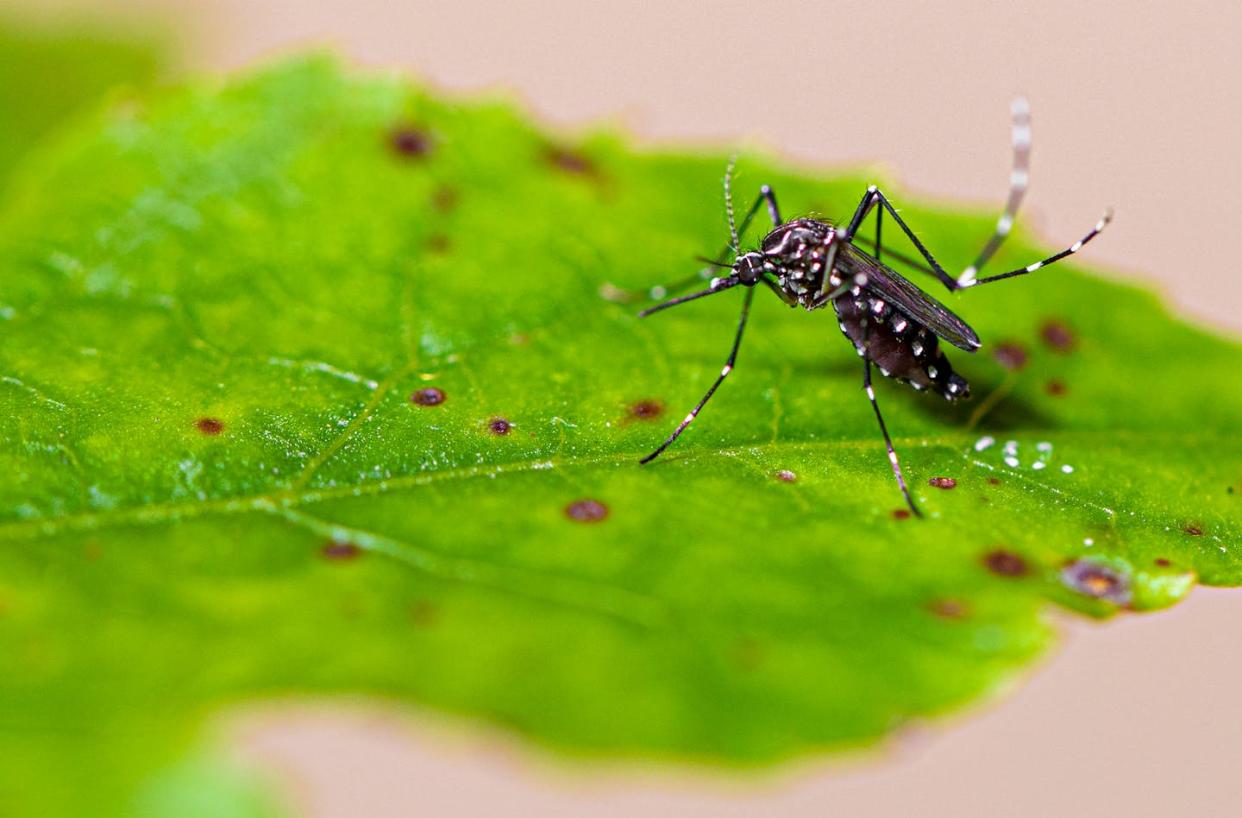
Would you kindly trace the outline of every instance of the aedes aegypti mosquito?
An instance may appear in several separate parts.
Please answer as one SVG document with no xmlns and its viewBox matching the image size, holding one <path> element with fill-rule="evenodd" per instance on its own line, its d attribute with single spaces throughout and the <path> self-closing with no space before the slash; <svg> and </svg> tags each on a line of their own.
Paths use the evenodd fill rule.
<svg viewBox="0 0 1242 818">
<path fill-rule="evenodd" d="M 773 190 L 765 184 L 739 225 L 735 225 L 731 193 L 732 161 L 725 172 L 724 193 L 731 240 L 719 255 L 731 254 L 733 261 L 704 260 L 730 273 L 712 279 L 707 289 L 665 301 L 640 313 L 641 317 L 742 285 L 746 290 L 731 351 L 722 370 L 699 402 L 659 447 L 640 461 L 648 464 L 667 449 L 689 426 L 734 368 L 756 286 L 762 283 L 788 305 L 813 311 L 831 304 L 837 314 L 840 330 L 854 345 L 863 365 L 862 380 L 886 445 L 894 476 L 912 513 L 920 514 L 906 483 L 871 383 L 873 363 L 885 376 L 955 401 L 969 396 L 968 381 L 956 373 L 939 345 L 940 338 L 965 352 L 975 352 L 981 345 L 976 333 L 960 317 L 882 261 L 882 222 L 887 211 L 926 263 L 889 251 L 888 256 L 933 276 L 951 292 L 1031 273 L 1077 252 L 1103 230 L 1112 216 L 1108 211 L 1086 235 L 1066 249 L 1024 267 L 981 278 L 977 275 L 1010 231 L 1027 186 L 1030 139 L 1029 107 L 1019 98 L 1012 106 L 1012 166 L 1008 199 L 994 231 L 974 262 L 956 279 L 948 274 L 904 221 L 882 191 L 875 186 L 868 187 L 848 224 L 840 226 L 819 218 L 782 219 Z M 755 250 L 741 252 L 739 241 L 764 202 L 774 226 Z M 660 298 L 710 276 L 709 267 L 688 278 L 650 291 L 651 298 Z M 862 223 L 874 211 L 875 241 L 857 235 Z M 870 245 L 869 250 L 858 247 L 859 241 Z"/>
</svg>

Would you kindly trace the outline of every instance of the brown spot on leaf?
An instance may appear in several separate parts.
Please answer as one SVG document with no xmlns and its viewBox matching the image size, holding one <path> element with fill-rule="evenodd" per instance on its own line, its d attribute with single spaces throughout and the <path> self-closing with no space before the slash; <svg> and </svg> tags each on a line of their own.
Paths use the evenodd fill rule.
<svg viewBox="0 0 1242 818">
<path fill-rule="evenodd" d="M 545 158 L 553 166 L 568 173 L 589 176 L 598 176 L 598 169 L 595 163 L 588 157 L 562 146 L 549 146 L 545 151 Z"/>
<path fill-rule="evenodd" d="M 435 604 L 427 600 L 420 599 L 414 602 L 410 608 L 410 618 L 415 627 L 423 628 L 432 626 L 438 617 L 439 611 Z"/>
<path fill-rule="evenodd" d="M 443 391 L 435 387 L 426 387 L 411 394 L 410 398 L 411 402 L 417 405 L 427 407 L 440 405 L 445 402 L 446 396 Z"/>
<path fill-rule="evenodd" d="M 440 233 L 434 233 L 429 236 L 425 242 L 425 246 L 428 251 L 433 254 L 445 254 L 452 248 L 452 241 L 447 235 Z"/>
<path fill-rule="evenodd" d="M 904 520 L 911 517 L 911 513 L 909 509 L 905 508 L 897 508 L 890 513 L 894 520 Z"/>
<path fill-rule="evenodd" d="M 1159 567 L 1168 567 L 1171 565 L 1171 561 L 1166 558 L 1157 558 L 1154 560 L 1154 564 Z"/>
<path fill-rule="evenodd" d="M 1119 605 L 1129 604 L 1131 593 L 1128 577 L 1109 566 L 1088 560 L 1076 560 L 1067 565 L 1061 572 L 1061 580 L 1068 587 L 1089 597 L 1106 600 Z"/>
<path fill-rule="evenodd" d="M 460 200 L 460 195 L 456 189 L 447 185 L 440 185 L 433 192 L 431 198 L 431 205 L 437 212 L 446 213 L 450 212 L 456 208 Z"/>
<path fill-rule="evenodd" d="M 1068 388 L 1064 382 L 1056 379 L 1051 379 L 1045 385 L 1045 390 L 1050 396 L 1057 397 L 1061 397 L 1067 394 Z"/>
<path fill-rule="evenodd" d="M 635 418 L 645 420 L 655 419 L 664 413 L 664 407 L 661 401 L 652 399 L 648 399 L 637 402 L 630 407 L 630 415 Z"/>
<path fill-rule="evenodd" d="M 391 147 L 398 155 L 408 158 L 417 158 L 425 156 L 432 150 L 433 141 L 429 133 L 412 125 L 403 125 L 393 129 L 389 136 L 389 143 Z"/>
<path fill-rule="evenodd" d="M 783 482 L 790 483 L 796 482 L 797 476 L 795 472 L 785 469 L 775 472 L 775 478 Z"/>
<path fill-rule="evenodd" d="M 1013 552 L 1003 549 L 996 549 L 984 555 L 983 564 L 986 569 L 995 574 L 1008 577 L 1021 577 L 1026 575 L 1029 570 L 1026 560 L 1021 556 Z"/>
<path fill-rule="evenodd" d="M 993 356 L 998 363 L 1007 370 L 1016 371 L 1021 369 L 1026 365 L 1028 358 L 1025 348 L 1016 342 L 1012 341 L 1005 341 L 996 345 L 993 349 Z"/>
<path fill-rule="evenodd" d="M 937 617 L 948 620 L 961 620 L 967 618 L 970 613 L 969 607 L 962 601 L 950 598 L 934 600 L 928 604 L 928 609 Z"/>
<path fill-rule="evenodd" d="M 321 556 L 325 559 L 333 561 L 346 561 L 353 560 L 361 556 L 362 551 L 357 545 L 347 542 L 333 540 L 324 544 L 320 551 Z"/>
<path fill-rule="evenodd" d="M 1190 523 L 1183 527 L 1183 532 L 1191 536 L 1202 536 L 1204 532 L 1202 525 L 1198 523 Z"/>
<path fill-rule="evenodd" d="M 220 419 L 211 417 L 201 417 L 195 421 L 195 426 L 199 432 L 205 435 L 215 436 L 221 434 L 225 428 L 225 424 Z"/>
<path fill-rule="evenodd" d="M 988 477 L 987 481 L 989 485 L 1000 485 L 1002 481 L 996 477 Z"/>
<path fill-rule="evenodd" d="M 501 436 L 508 435 L 512 428 L 512 424 L 506 419 L 502 417 L 494 417 L 489 422 L 488 427 L 490 432 L 494 435 Z"/>
<path fill-rule="evenodd" d="M 1066 353 L 1072 350 L 1076 340 L 1072 330 L 1063 322 L 1056 319 L 1047 319 L 1040 328 L 1040 336 L 1048 347 L 1057 352 Z"/>
<path fill-rule="evenodd" d="M 602 502 L 593 499 L 585 498 L 573 502 L 565 507 L 565 514 L 571 519 L 579 522 L 590 523 L 602 521 L 608 516 L 609 510 Z"/>
<path fill-rule="evenodd" d="M 928 480 L 928 485 L 938 488 L 946 490 L 954 489 L 957 485 L 957 482 L 955 478 L 947 477 L 934 477 Z"/>
</svg>

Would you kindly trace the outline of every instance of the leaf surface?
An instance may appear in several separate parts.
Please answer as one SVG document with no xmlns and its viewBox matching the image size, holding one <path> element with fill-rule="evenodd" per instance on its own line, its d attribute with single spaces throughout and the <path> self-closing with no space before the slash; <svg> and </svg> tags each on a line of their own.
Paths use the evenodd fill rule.
<svg viewBox="0 0 1242 818">
<path fill-rule="evenodd" d="M 977 329 L 985 347 L 977 356 L 950 351 L 977 398 L 955 407 L 883 380 L 877 392 L 927 520 L 900 518 L 901 503 L 861 383 L 861 365 L 828 314 L 792 311 L 761 291 L 736 372 L 680 442 L 652 466 L 638 467 L 720 372 L 742 293 L 726 292 L 647 319 L 599 294 L 606 284 L 634 290 L 684 275 L 725 236 L 719 158 L 637 151 L 604 134 L 569 148 L 500 104 L 448 102 L 395 78 L 358 77 L 311 58 L 224 83 L 203 83 L 104 111 L 43 157 L 42 192 L 10 203 L 0 224 L 0 781 L 26 814 L 118 813 L 152 772 L 192 748 L 204 716 L 229 704 L 272 696 L 362 692 L 485 719 L 566 751 L 752 763 L 863 743 L 990 693 L 1050 644 L 1049 601 L 1093 615 L 1171 605 L 1196 583 L 1239 583 L 1242 388 L 1238 345 L 1172 319 L 1151 295 L 1063 266 L 945 300 Z M 847 216 L 871 175 L 805 175 L 747 156 L 736 189 L 773 184 L 786 212 Z M 993 216 L 912 202 L 885 186 L 949 270 L 966 264 L 988 234 Z M 1042 256 L 1019 232 L 995 269 Z"/>
</svg>

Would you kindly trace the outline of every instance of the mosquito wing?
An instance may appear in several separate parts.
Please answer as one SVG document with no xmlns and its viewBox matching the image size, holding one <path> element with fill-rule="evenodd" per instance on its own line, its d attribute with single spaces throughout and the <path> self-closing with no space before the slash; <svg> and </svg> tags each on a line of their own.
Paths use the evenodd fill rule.
<svg viewBox="0 0 1242 818">
<path fill-rule="evenodd" d="M 899 273 L 871 256 L 852 246 L 847 246 L 838 264 L 846 274 L 853 276 L 863 274 L 867 278 L 866 289 L 881 297 L 941 338 L 954 346 L 972 353 L 982 345 L 973 329 L 944 305 L 927 294 Z"/>
</svg>

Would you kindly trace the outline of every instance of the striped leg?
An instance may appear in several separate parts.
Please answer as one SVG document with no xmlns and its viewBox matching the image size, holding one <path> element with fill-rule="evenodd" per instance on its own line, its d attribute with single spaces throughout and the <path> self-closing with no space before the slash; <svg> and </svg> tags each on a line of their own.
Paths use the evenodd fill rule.
<svg viewBox="0 0 1242 818">
<path fill-rule="evenodd" d="M 1025 98 L 1018 98 L 1011 104 L 1012 128 L 1012 161 L 1009 192 L 1003 213 L 998 219 L 994 232 L 972 264 L 957 279 L 957 287 L 970 287 L 976 279 L 977 273 L 991 258 L 999 248 L 1012 229 L 1014 219 L 1021 204 L 1029 183 L 1029 163 L 1031 143 L 1030 110 Z"/>
<path fill-rule="evenodd" d="M 675 431 L 655 450 L 640 461 L 642 465 L 651 462 L 670 446 L 693 421 L 732 370 L 735 364 L 755 291 L 755 287 L 747 287 L 737 328 L 731 351 L 726 363 L 710 388 L 694 408 L 677 427 Z"/>
<path fill-rule="evenodd" d="M 1011 133 L 1012 155 L 1009 192 L 1002 215 L 998 218 L 994 232 L 971 265 L 955 280 L 950 283 L 927 264 L 902 253 L 890 250 L 889 255 L 906 265 L 936 276 L 951 290 L 966 288 L 974 284 L 979 270 L 993 257 L 1011 230 L 1029 184 L 1029 165 L 1031 142 L 1030 111 L 1026 99 L 1018 98 L 1011 105 Z M 879 245 L 879 227 L 877 223 L 877 239 L 872 248 L 878 253 Z M 856 237 L 855 241 L 871 243 L 863 237 Z M 877 210 L 877 219 L 883 210 Z"/>
<path fill-rule="evenodd" d="M 922 516 L 914 502 L 906 484 L 899 462 L 875 395 L 871 380 L 871 361 L 864 356 L 864 387 L 872 406 L 885 442 L 892 469 L 900 489 L 912 513 L 917 516 Z"/>
<path fill-rule="evenodd" d="M 1100 233 L 1110 223 L 1112 216 L 1111 210 L 1107 210 L 1093 228 L 1082 238 L 1069 247 L 1048 257 L 1022 268 L 995 275 L 977 279 L 969 286 L 976 286 L 1034 272 L 1041 268 L 1054 263 L 1077 252 Z"/>
</svg>

